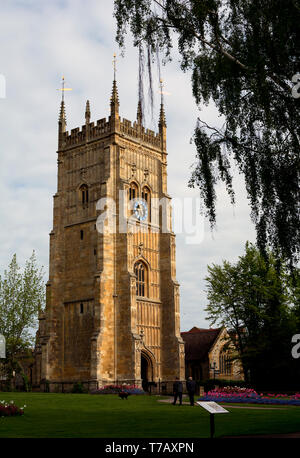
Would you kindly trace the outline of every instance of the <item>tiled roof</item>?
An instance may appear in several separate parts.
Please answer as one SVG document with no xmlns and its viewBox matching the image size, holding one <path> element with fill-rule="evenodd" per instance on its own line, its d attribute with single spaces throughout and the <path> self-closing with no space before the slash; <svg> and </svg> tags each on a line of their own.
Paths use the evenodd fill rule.
<svg viewBox="0 0 300 458">
<path fill-rule="evenodd" d="M 216 340 L 222 328 L 212 329 L 204 329 L 193 327 L 190 331 L 181 333 L 181 336 L 185 343 L 185 358 L 187 361 L 196 360 L 201 360 L 203 361 L 207 359 L 209 351 Z"/>
</svg>

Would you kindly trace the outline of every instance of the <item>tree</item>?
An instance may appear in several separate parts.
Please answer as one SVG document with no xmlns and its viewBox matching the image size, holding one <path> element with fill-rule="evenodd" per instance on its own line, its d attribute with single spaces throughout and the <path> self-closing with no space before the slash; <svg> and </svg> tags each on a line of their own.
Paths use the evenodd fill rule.
<svg viewBox="0 0 300 458">
<path fill-rule="evenodd" d="M 159 51 L 164 54 L 164 59 L 170 58 L 175 32 L 181 57 L 181 67 L 183 71 L 192 70 L 192 90 L 197 105 L 213 101 L 224 121 L 223 127 L 210 126 L 198 117 L 194 135 L 197 161 L 188 185 L 199 188 L 212 228 L 216 221 L 216 183 L 223 180 L 233 203 L 235 198 L 232 180 L 232 169 L 235 164 L 244 177 L 246 188 L 251 207 L 251 215 L 256 227 L 257 244 L 264 254 L 269 246 L 277 256 L 288 260 L 291 266 L 299 260 L 299 165 L 300 117 L 299 112 L 300 94 L 293 84 L 300 80 L 299 52 L 300 30 L 300 0 L 115 0 L 115 15 L 117 22 L 117 41 L 122 48 L 128 25 L 134 37 L 134 45 L 142 49 L 143 44 L 147 49 L 148 68 L 151 72 L 151 59 Z"/>
<path fill-rule="evenodd" d="M 245 255 L 241 256 L 237 263 L 231 264 L 225 260 L 222 266 L 216 265 L 208 266 L 209 274 L 206 279 L 208 287 L 208 305 L 206 309 L 211 324 L 217 323 L 225 326 L 233 335 L 237 336 L 236 343 L 247 381 L 261 388 L 271 387 L 280 388 L 287 387 L 287 378 L 291 383 L 297 369 L 291 354 L 291 337 L 297 333 L 297 305 L 293 301 L 297 287 L 290 280 L 290 275 L 282 262 L 279 270 L 276 260 L 272 254 L 268 252 L 268 260 L 264 257 L 254 245 L 247 243 Z"/>
<path fill-rule="evenodd" d="M 33 252 L 30 258 L 26 262 L 23 273 L 18 265 L 16 255 L 14 255 L 8 269 L 4 271 L 3 277 L 0 276 L 0 334 L 3 334 L 6 340 L 6 352 L 5 371 L 10 379 L 13 371 L 19 371 L 18 357 L 23 353 L 29 350 L 34 345 L 34 338 L 33 331 L 37 324 L 39 311 L 43 308 L 45 301 L 45 286 L 43 278 L 43 268 L 38 267 L 35 252 Z"/>
</svg>

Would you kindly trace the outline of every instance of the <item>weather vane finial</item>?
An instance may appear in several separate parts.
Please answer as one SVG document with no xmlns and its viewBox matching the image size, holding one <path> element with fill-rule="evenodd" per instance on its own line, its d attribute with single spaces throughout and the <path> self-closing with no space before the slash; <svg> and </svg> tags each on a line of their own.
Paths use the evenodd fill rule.
<svg viewBox="0 0 300 458">
<path fill-rule="evenodd" d="M 115 52 L 113 55 L 113 62 L 114 76 L 114 80 L 116 80 L 116 65 L 117 61 L 116 54 Z"/>
<path fill-rule="evenodd" d="M 57 90 L 60 90 L 62 93 L 62 102 L 64 102 L 64 95 L 65 91 L 72 91 L 72 88 L 66 88 L 65 85 L 65 78 L 66 77 L 62 76 L 62 87 L 59 89 Z"/>
<path fill-rule="evenodd" d="M 161 104 L 163 104 L 163 96 L 164 92 L 163 91 L 164 87 L 163 80 L 164 79 L 160 78 L 160 86 L 161 100 Z"/>
<path fill-rule="evenodd" d="M 159 93 L 161 94 L 161 103 L 163 103 L 163 96 L 166 95 L 170 96 L 172 94 L 164 89 L 165 87 L 164 81 L 161 77 L 160 80 L 160 89 Z"/>
</svg>

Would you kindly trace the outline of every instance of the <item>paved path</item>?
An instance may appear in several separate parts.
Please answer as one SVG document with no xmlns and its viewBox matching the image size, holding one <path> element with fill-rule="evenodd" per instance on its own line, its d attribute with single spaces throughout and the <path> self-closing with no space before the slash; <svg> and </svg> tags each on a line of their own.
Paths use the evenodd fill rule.
<svg viewBox="0 0 300 458">
<path fill-rule="evenodd" d="M 169 397 L 171 398 L 160 400 L 157 401 L 159 402 L 172 404 L 173 402 L 173 397 Z M 188 398 L 184 397 L 183 398 L 182 404 L 185 405 L 190 405 L 190 402 L 185 402 L 187 401 L 183 400 Z M 179 405 L 179 402 L 178 399 L 176 405 Z"/>
<path fill-rule="evenodd" d="M 280 407 L 282 406 L 276 407 L 270 407 L 252 406 L 241 406 L 226 404 L 222 404 L 222 406 L 227 407 L 233 408 L 248 409 L 266 410 L 287 410 L 287 408 L 285 407 Z"/>
<path fill-rule="evenodd" d="M 241 406 L 226 404 L 222 404 L 222 406 L 227 407 L 241 409 L 247 409 L 266 410 L 286 410 L 286 408 L 284 407 L 271 407 L 251 406 Z M 158 402 L 167 403 L 171 403 L 173 402 L 173 398 L 168 398 L 170 399 L 158 400 Z M 182 404 L 185 405 L 190 405 L 190 403 L 188 402 L 183 401 Z M 179 405 L 178 403 L 177 401 L 177 405 Z"/>
</svg>

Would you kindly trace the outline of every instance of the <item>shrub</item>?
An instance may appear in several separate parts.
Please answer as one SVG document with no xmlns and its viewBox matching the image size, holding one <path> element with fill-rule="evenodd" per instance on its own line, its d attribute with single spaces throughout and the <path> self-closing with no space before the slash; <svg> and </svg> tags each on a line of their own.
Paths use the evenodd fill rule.
<svg viewBox="0 0 300 458">
<path fill-rule="evenodd" d="M 32 391 L 32 388 L 30 383 L 29 382 L 29 377 L 22 373 L 23 380 L 24 384 L 24 390 L 27 392 Z"/>
<path fill-rule="evenodd" d="M 204 387 L 204 391 L 207 392 L 211 390 L 216 386 L 220 387 L 231 386 L 248 387 L 248 385 L 245 381 L 241 380 L 237 380 L 215 379 L 206 379 L 208 380 L 203 380 L 197 381 L 197 385 L 199 386 L 203 386 Z"/>
<path fill-rule="evenodd" d="M 26 408 L 25 404 L 22 408 L 20 408 L 14 404 L 14 401 L 10 401 L 10 403 L 7 402 L 3 400 L 4 401 L 0 401 L 0 417 L 17 416 L 25 415 L 24 414 L 24 409 Z"/>
<path fill-rule="evenodd" d="M 229 387 L 218 388 L 207 392 L 203 397 L 199 398 L 199 400 L 208 401 L 222 402 L 233 403 L 243 403 L 266 404 L 293 405 L 300 406 L 300 395 L 298 392 L 292 396 L 288 396 L 285 394 L 276 394 L 270 393 L 266 395 L 262 393 L 258 394 L 254 389 L 237 387 L 231 387 L 227 386 Z"/>
<path fill-rule="evenodd" d="M 72 393 L 82 394 L 83 393 L 87 393 L 87 390 L 86 390 L 81 382 L 75 382 L 73 386 Z"/>
</svg>

